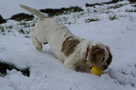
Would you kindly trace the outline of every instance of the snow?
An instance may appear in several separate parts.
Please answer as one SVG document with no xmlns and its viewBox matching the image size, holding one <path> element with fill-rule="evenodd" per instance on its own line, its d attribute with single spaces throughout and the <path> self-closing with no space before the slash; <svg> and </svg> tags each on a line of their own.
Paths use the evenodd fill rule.
<svg viewBox="0 0 136 90">
<path fill-rule="evenodd" d="M 18 26 L 18 22 L 12 21 L 8 21 L 8 23 L 0 25 L 5 27 L 9 25 L 14 25 L 13 32 L 7 32 L 6 35 L 0 34 L 0 61 L 8 62 L 13 64 L 19 68 L 25 68 L 30 67 L 30 77 L 23 76 L 21 72 L 15 70 L 7 71 L 9 73 L 3 77 L 0 75 L 0 90 L 135 90 L 136 88 L 136 52 L 135 48 L 136 44 L 135 40 L 136 38 L 136 17 L 135 12 L 130 12 L 128 13 L 124 11 L 127 9 L 133 9 L 132 5 L 127 2 L 123 2 L 129 4 L 117 9 L 110 9 L 111 13 L 106 14 L 101 11 L 101 9 L 107 10 L 106 8 L 113 5 L 98 6 L 94 8 L 100 12 L 93 13 L 93 8 L 90 8 L 91 16 L 90 14 L 86 14 L 82 16 L 78 19 L 71 18 L 72 15 L 79 15 L 77 14 L 73 14 L 56 17 L 57 18 L 67 17 L 73 19 L 70 21 L 75 23 L 73 24 L 65 24 L 71 31 L 73 33 L 88 40 L 99 41 L 109 46 L 113 55 L 113 60 L 111 64 L 101 77 L 86 73 L 78 72 L 73 71 L 66 68 L 63 65 L 52 52 L 49 45 L 44 45 L 43 51 L 39 51 L 35 49 L 32 43 L 31 38 L 26 38 L 25 35 L 18 33 L 18 29 L 22 28 L 22 26 Z M 84 20 L 94 16 L 100 18 L 100 21 L 92 22 L 88 23 L 84 23 Z M 109 15 L 115 15 L 119 17 L 114 20 L 109 20 Z M 23 28 L 29 31 L 29 28 Z M 84 7 L 85 11 L 87 9 Z"/>
</svg>

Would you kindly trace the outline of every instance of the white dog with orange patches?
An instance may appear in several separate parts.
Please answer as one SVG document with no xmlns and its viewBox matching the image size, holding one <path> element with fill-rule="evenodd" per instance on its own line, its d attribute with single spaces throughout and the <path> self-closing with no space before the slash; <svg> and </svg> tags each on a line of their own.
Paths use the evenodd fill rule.
<svg viewBox="0 0 136 90">
<path fill-rule="evenodd" d="M 46 16 L 41 12 L 35 9 L 24 5 L 20 5 L 20 7 L 21 7 L 38 17 L 38 21 L 36 25 L 32 28 L 31 35 L 33 44 L 37 50 L 42 50 L 42 43 L 48 43 L 50 46 L 55 55 L 64 63 L 64 66 L 70 69 L 78 71 L 86 72 L 90 72 L 90 67 L 96 66 L 103 69 L 104 71 L 109 66 L 112 60 L 112 56 L 108 47 L 103 44 L 99 42 L 89 41 L 74 35 L 75 34 L 72 34 L 68 28 L 58 21 L 53 19 Z"/>
</svg>

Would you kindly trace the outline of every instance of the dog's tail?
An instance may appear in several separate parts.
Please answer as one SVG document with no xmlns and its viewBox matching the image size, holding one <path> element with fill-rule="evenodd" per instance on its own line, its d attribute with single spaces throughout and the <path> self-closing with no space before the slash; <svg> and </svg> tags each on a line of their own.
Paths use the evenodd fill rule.
<svg viewBox="0 0 136 90">
<path fill-rule="evenodd" d="M 46 16 L 41 12 L 38 10 L 24 5 L 20 4 L 20 7 L 35 15 L 40 19 L 47 18 L 47 16 Z"/>
</svg>

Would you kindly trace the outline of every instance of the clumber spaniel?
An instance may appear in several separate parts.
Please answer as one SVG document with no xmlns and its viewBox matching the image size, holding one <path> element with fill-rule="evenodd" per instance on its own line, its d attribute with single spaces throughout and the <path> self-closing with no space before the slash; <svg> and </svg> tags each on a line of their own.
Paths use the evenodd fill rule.
<svg viewBox="0 0 136 90">
<path fill-rule="evenodd" d="M 86 72 L 90 72 L 90 68 L 94 66 L 101 68 L 104 70 L 109 66 L 112 60 L 112 55 L 108 46 L 106 46 L 103 44 L 99 42 L 97 42 L 86 40 L 75 35 L 71 33 L 69 29 L 63 24 L 58 21 L 48 17 L 38 10 L 29 7 L 24 5 L 20 5 L 20 7 L 21 7 L 38 17 L 38 21 L 36 25 L 32 28 L 31 35 L 33 44 L 37 50 L 42 50 L 42 45 L 43 43 L 47 43 L 50 45 L 51 49 L 58 58 L 60 60 L 64 63 L 64 66 L 70 69 L 78 71 Z"/>
</svg>

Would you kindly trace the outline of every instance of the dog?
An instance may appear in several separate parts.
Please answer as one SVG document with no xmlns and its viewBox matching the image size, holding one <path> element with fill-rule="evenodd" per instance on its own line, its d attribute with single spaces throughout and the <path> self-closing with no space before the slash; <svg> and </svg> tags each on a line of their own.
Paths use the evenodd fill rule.
<svg viewBox="0 0 136 90">
<path fill-rule="evenodd" d="M 31 31 L 31 36 L 33 44 L 37 50 L 42 50 L 42 44 L 45 43 L 50 45 L 51 49 L 58 59 L 63 62 L 65 67 L 76 71 L 86 72 L 90 72 L 90 68 L 94 66 L 98 67 L 104 70 L 108 68 L 108 67 L 112 61 L 112 55 L 109 47 L 99 42 L 96 42 L 89 40 L 84 39 L 77 36 L 70 32 L 70 30 L 63 24 L 57 20 L 56 20 L 45 15 L 41 12 L 38 10 L 24 5 L 20 5 L 20 7 L 24 9 L 38 17 L 38 21 Z"/>
</svg>

